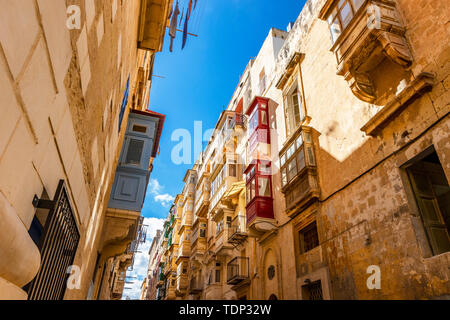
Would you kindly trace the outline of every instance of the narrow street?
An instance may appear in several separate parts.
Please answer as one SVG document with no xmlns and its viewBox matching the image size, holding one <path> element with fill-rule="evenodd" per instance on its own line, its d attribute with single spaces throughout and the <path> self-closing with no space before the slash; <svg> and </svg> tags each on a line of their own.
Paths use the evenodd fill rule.
<svg viewBox="0 0 450 320">
<path fill-rule="evenodd" d="M 449 1 L 440 0 L 226 0 L 0 0 L 0 147 L 0 300 L 147 300 L 158 306 L 161 300 L 186 300 L 170 310 L 184 316 L 273 315 L 277 300 L 450 300 L 450 82 Z M 201 305 L 197 300 L 260 301 L 259 305 L 251 307 Z"/>
</svg>

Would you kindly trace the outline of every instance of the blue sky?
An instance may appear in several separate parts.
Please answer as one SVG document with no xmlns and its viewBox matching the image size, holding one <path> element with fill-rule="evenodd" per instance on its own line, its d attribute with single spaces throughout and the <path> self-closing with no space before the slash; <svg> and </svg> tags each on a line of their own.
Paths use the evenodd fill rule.
<svg viewBox="0 0 450 320">
<path fill-rule="evenodd" d="M 188 129 L 193 134 L 194 121 L 202 121 L 203 130 L 213 128 L 223 107 L 227 106 L 249 59 L 256 56 L 271 27 L 285 29 L 290 21 L 294 22 L 299 14 L 304 4 L 304 0 L 198 0 L 197 8 L 192 12 L 188 31 L 198 35 L 198 37 L 189 36 L 185 49 L 181 50 L 182 33 L 178 33 L 174 43 L 173 53 L 169 52 L 170 39 L 167 31 L 163 51 L 156 55 L 154 70 L 154 74 L 165 78 L 153 77 L 149 109 L 166 114 L 166 120 L 160 144 L 160 153 L 154 163 L 154 167 L 143 210 L 144 217 L 166 218 L 169 205 L 167 201 L 181 191 L 184 174 L 192 165 L 176 165 L 171 160 L 171 151 L 178 141 L 171 141 L 172 132 L 179 128 Z M 187 6 L 188 0 L 180 0 L 180 11 Z M 193 163 L 198 155 L 192 155 Z"/>
<path fill-rule="evenodd" d="M 145 277 L 148 263 L 148 251 L 156 230 L 160 228 L 174 198 L 182 190 L 183 184 L 182 180 L 187 169 L 191 168 L 198 154 L 192 154 L 192 164 L 175 165 L 171 159 L 172 148 L 179 142 L 171 140 L 172 133 L 179 128 L 189 130 L 193 139 L 194 121 L 202 121 L 203 131 L 214 127 L 223 107 L 227 106 L 243 72 L 249 60 L 257 55 L 271 27 L 285 30 L 289 22 L 294 22 L 301 11 L 305 0 L 198 0 L 197 7 L 191 14 L 189 31 L 199 37 L 189 37 L 185 49 L 181 50 L 182 33 L 178 33 L 174 43 L 173 53 L 169 52 L 170 39 L 166 31 L 166 36 L 163 51 L 155 56 L 154 74 L 165 78 L 153 77 L 149 109 L 167 115 L 160 143 L 160 153 L 155 160 L 142 213 L 146 218 L 144 223 L 148 225 L 147 242 L 141 246 L 135 257 L 134 269 L 126 274 L 133 283 L 127 285 L 122 298 L 139 299 L 141 290 L 140 286 Z M 180 0 L 180 12 L 185 8 L 189 0 Z"/>
</svg>

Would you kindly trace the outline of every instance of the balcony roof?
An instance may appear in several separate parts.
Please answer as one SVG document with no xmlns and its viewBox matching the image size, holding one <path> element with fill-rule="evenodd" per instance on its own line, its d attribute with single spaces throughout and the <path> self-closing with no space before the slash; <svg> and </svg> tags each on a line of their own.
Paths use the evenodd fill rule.
<svg viewBox="0 0 450 320">
<path fill-rule="evenodd" d="M 155 158 L 157 154 L 159 149 L 159 145 L 162 132 L 164 126 L 165 118 L 166 116 L 162 114 L 149 110 L 144 110 L 146 111 L 133 109 L 132 108 L 131 112 L 137 114 L 154 117 L 159 119 L 158 123 L 158 127 L 155 135 L 153 151 L 151 157 Z"/>
<path fill-rule="evenodd" d="M 227 190 L 223 196 L 223 199 L 227 200 L 228 199 L 233 198 L 241 193 L 241 192 L 245 187 L 245 181 L 239 181 L 241 182 L 236 182 L 232 184 L 228 190 Z"/>
</svg>

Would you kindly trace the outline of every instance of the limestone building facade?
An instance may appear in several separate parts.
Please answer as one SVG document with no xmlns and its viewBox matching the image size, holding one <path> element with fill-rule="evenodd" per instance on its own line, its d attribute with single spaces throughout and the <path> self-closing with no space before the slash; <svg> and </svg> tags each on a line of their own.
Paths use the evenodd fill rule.
<svg viewBox="0 0 450 320">
<path fill-rule="evenodd" d="M 122 0 L 4 0 L 0 14 L 0 104 L 3 115 L 0 119 L 0 239 L 0 299 L 113 299 L 112 291 L 120 296 L 122 290 L 113 287 L 109 275 L 120 274 L 133 256 L 132 242 L 138 240 L 143 228 L 140 217 L 141 196 L 133 208 L 121 208 L 111 200 L 120 167 L 119 158 L 126 143 L 129 125 L 133 117 L 143 117 L 151 122 L 145 146 L 152 149 L 139 164 L 143 175 L 148 177 L 157 148 L 164 120 L 163 116 L 147 110 L 155 55 L 162 47 L 171 0 Z M 140 183 L 136 190 L 145 189 L 146 184 Z"/>
<path fill-rule="evenodd" d="M 444 0 L 308 0 L 296 21 L 287 32 L 272 28 L 257 57 L 249 62 L 226 110 L 221 114 L 209 143 L 184 180 L 184 191 L 177 197 L 164 228 L 166 258 L 157 283 L 163 299 L 448 299 L 450 295 L 450 244 L 449 231 L 450 186 L 449 90 L 450 55 L 447 6 Z M 183 219 L 188 222 L 183 229 L 191 231 L 190 247 L 180 240 Z"/>
</svg>

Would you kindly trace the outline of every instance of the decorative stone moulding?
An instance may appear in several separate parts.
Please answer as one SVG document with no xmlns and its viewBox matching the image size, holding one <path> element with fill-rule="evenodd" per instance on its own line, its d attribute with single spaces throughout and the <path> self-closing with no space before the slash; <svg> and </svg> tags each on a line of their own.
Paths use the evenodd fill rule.
<svg viewBox="0 0 450 320">
<path fill-rule="evenodd" d="M 366 0 L 356 13 L 350 22 L 336 40 L 331 49 L 335 54 L 337 61 L 337 74 L 342 76 L 347 80 L 352 91 L 360 100 L 373 104 L 377 99 L 375 87 L 370 75 L 373 70 L 386 58 L 406 69 L 411 66 L 413 59 L 405 37 L 405 29 L 402 24 L 394 1 L 386 0 Z M 331 13 L 337 0 L 328 0 L 319 14 L 320 19 L 327 20 Z"/>
<path fill-rule="evenodd" d="M 303 53 L 295 52 L 290 59 L 286 67 L 284 72 L 280 77 L 278 81 L 277 80 L 276 88 L 282 90 L 289 79 L 292 75 L 295 69 L 295 67 L 303 61 L 305 56 Z"/>
</svg>

